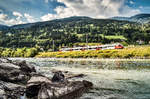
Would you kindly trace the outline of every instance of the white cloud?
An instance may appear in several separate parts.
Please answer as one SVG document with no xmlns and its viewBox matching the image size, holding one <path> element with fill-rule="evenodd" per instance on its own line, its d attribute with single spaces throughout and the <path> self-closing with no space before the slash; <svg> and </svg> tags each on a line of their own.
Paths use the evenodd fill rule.
<svg viewBox="0 0 150 99">
<path fill-rule="evenodd" d="M 46 2 L 44 3 L 52 2 L 55 0 L 43 0 Z"/>
<path fill-rule="evenodd" d="M 73 16 L 88 16 L 94 18 L 107 18 L 115 16 L 132 16 L 136 14 L 140 13 L 140 8 L 136 9 L 134 9 L 128 6 L 125 2 L 127 0 L 58 0 L 56 1 L 62 3 L 66 6 L 58 6 L 53 10 L 57 13 L 55 14 L 49 13 L 44 15 L 38 19 L 37 19 L 29 14 L 27 13 L 22 14 L 19 12 L 14 11 L 12 14 L 16 18 L 9 18 L 8 15 L 4 14 L 3 13 L 2 11 L 0 14 L 0 23 L 2 23 L 10 25 L 26 23 L 31 23 L 36 21 L 39 20 L 45 21 L 50 20 L 62 18 Z M 45 2 L 46 3 L 47 3 L 54 0 L 44 0 Z M 132 1 L 128 1 L 133 4 L 134 2 Z"/>
<path fill-rule="evenodd" d="M 26 23 L 30 23 L 35 22 L 36 19 L 32 16 L 26 13 L 23 14 L 23 15 L 20 13 L 15 11 L 11 13 L 13 14 L 12 15 L 16 17 L 14 18 L 15 17 L 11 18 L 6 14 L 2 13 L 0 13 L 0 24 L 11 25 L 22 24 Z"/>
<path fill-rule="evenodd" d="M 35 22 L 35 18 L 32 16 L 26 13 L 24 15 L 25 19 L 26 18 L 29 23 Z"/>
<path fill-rule="evenodd" d="M 140 10 L 141 9 L 145 8 L 143 6 L 139 6 Z"/>
<path fill-rule="evenodd" d="M 8 19 L 7 21 L 6 19 L 4 23 L 8 25 L 14 25 L 26 23 L 21 20 L 13 19 Z"/>
<path fill-rule="evenodd" d="M 136 3 L 132 1 L 128 2 L 131 4 L 135 4 Z"/>
<path fill-rule="evenodd" d="M 57 17 L 56 15 L 48 13 L 48 14 L 45 15 L 41 17 L 42 22 L 43 21 L 46 21 L 54 19 L 58 18 Z"/>
<path fill-rule="evenodd" d="M 13 14 L 14 16 L 21 17 L 23 16 L 21 13 L 17 12 L 14 11 Z"/>
<path fill-rule="evenodd" d="M 48 3 L 49 1 L 50 0 L 45 0 L 45 3 Z"/>
<path fill-rule="evenodd" d="M 23 24 L 24 22 L 19 19 L 18 20 L 18 16 L 16 19 L 9 19 L 7 14 L 5 14 L 1 13 L 0 16 L 0 22 L 1 24 L 10 25 Z"/>
<path fill-rule="evenodd" d="M 17 17 L 16 19 L 19 23 L 20 21 L 23 16 L 21 13 L 15 11 L 14 10 L 13 15 Z"/>
<path fill-rule="evenodd" d="M 134 15 L 141 12 L 139 11 L 141 10 L 135 9 L 130 8 L 128 5 L 125 5 L 125 0 L 56 0 L 59 2 L 64 3 L 66 7 L 60 6 L 56 7 L 56 9 L 54 9 L 56 12 L 56 14 L 50 14 L 50 13 L 41 17 L 41 18 L 43 21 L 47 20 L 51 20 L 57 18 L 61 18 L 73 16 L 88 16 L 94 18 L 107 18 L 115 16 L 130 16 Z M 135 3 L 133 2 L 132 2 L 130 3 Z"/>
<path fill-rule="evenodd" d="M 4 11 L 0 9 L 0 13 L 2 13 Z"/>
<path fill-rule="evenodd" d="M 7 19 L 7 15 L 2 13 L 0 15 L 0 21 L 3 21 Z"/>
</svg>

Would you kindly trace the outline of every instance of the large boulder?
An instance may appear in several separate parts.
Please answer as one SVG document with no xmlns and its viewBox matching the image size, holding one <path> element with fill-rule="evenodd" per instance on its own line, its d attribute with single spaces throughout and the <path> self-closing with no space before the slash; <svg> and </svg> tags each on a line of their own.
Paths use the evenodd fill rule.
<svg viewBox="0 0 150 99">
<path fill-rule="evenodd" d="M 26 93 L 27 97 L 32 98 L 34 97 L 36 99 L 75 99 L 80 96 L 85 92 L 89 90 L 87 89 L 89 89 L 94 85 L 91 82 L 83 80 L 84 81 L 69 81 L 65 79 L 63 74 L 60 72 L 56 72 L 58 73 L 55 73 L 52 79 L 52 80 L 44 76 L 38 75 L 36 75 L 32 77 L 31 78 L 28 82 L 26 88 Z"/>
<path fill-rule="evenodd" d="M 21 83 L 26 84 L 27 82 L 30 78 L 32 74 L 32 73 L 36 72 L 35 68 L 33 66 L 29 66 L 25 61 L 15 62 L 11 62 L 13 61 L 4 58 L 0 58 L 0 80 L 2 81 L 16 83 Z"/>
<path fill-rule="evenodd" d="M 31 78 L 32 74 L 36 73 L 36 71 L 34 67 L 28 64 L 24 61 L 12 61 L 8 59 L 4 58 L 0 58 L 0 99 L 20 99 L 20 97 L 24 95 L 25 91 L 25 86 L 30 78 Z"/>
<path fill-rule="evenodd" d="M 0 81 L 0 99 L 20 99 L 21 96 L 24 96 L 25 90 L 25 86 L 11 83 Z"/>
</svg>

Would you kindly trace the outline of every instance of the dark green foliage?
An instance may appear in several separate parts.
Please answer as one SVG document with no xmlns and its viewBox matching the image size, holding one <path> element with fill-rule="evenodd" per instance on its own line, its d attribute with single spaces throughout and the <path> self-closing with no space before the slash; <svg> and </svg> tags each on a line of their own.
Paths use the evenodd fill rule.
<svg viewBox="0 0 150 99">
<path fill-rule="evenodd" d="M 80 42 L 85 43 L 88 36 L 88 42 L 91 43 L 101 43 L 122 42 L 126 42 L 129 44 L 135 44 L 137 40 L 142 40 L 146 42 L 144 43 L 148 43 L 150 40 L 150 25 L 148 24 L 144 24 L 144 25 L 137 23 L 125 21 L 119 21 L 107 19 L 94 19 L 86 17 L 70 17 L 72 18 L 67 18 L 63 19 L 37 23 L 22 25 L 14 26 L 6 30 L 0 31 L 0 35 L 1 39 L 0 40 L 0 45 L 1 47 L 14 48 L 22 48 L 27 47 L 31 48 L 37 46 L 41 48 L 45 51 L 52 49 L 57 50 L 61 47 L 64 46 L 73 46 L 74 43 Z M 123 39 L 112 39 L 114 38 L 109 39 L 105 36 L 121 36 L 126 37 L 127 41 Z"/>
</svg>

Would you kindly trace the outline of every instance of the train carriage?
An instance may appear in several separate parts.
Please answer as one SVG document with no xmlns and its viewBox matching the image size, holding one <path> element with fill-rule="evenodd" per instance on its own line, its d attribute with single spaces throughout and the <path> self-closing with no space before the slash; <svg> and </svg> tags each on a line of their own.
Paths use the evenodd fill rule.
<svg viewBox="0 0 150 99">
<path fill-rule="evenodd" d="M 63 48 L 59 50 L 62 51 L 64 52 L 67 51 L 78 51 L 91 50 L 99 50 L 112 49 L 123 49 L 124 47 L 122 44 L 118 43 L 116 44 L 110 44 L 95 46 L 91 46 L 79 47 L 67 48 Z"/>
</svg>

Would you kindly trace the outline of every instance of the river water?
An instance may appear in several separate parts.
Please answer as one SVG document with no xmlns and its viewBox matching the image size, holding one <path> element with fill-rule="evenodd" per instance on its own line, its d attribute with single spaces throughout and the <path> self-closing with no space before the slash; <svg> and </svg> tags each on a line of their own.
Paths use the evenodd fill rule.
<svg viewBox="0 0 150 99">
<path fill-rule="evenodd" d="M 87 80 L 93 82 L 94 86 L 94 88 L 87 93 L 83 94 L 83 96 L 79 98 L 82 99 L 150 99 L 150 61 L 148 58 L 147 60 L 143 59 L 65 59 L 45 58 L 11 58 L 14 60 L 25 60 L 31 64 L 35 65 L 37 70 L 49 77 L 53 77 L 52 76 L 51 70 L 56 70 L 69 71 L 76 74 L 82 73 L 88 76 L 82 78 L 74 79 L 77 80 Z"/>
</svg>

